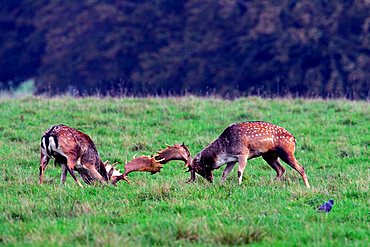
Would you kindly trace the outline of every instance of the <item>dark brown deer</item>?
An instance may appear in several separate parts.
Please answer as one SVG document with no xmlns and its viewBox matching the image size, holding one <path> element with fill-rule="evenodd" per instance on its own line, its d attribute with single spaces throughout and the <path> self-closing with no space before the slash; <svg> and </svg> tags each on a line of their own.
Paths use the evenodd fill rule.
<svg viewBox="0 0 370 247">
<path fill-rule="evenodd" d="M 230 172 L 238 161 L 238 179 L 240 185 L 241 183 L 244 170 L 248 159 L 252 159 L 256 157 L 262 156 L 265 161 L 277 172 L 276 179 L 281 179 L 286 169 L 279 163 L 279 158 L 289 165 L 301 175 L 306 187 L 310 187 L 304 168 L 299 164 L 294 155 L 296 144 L 295 137 L 283 128 L 266 122 L 257 121 L 255 122 L 245 122 L 232 124 L 225 129 L 217 139 L 196 155 L 192 161 L 188 162 L 191 175 L 190 181 L 195 181 L 195 172 L 207 179 L 209 182 L 213 182 L 213 170 L 217 169 L 226 163 L 226 167 L 223 173 L 221 182 L 224 182 Z"/>
<path fill-rule="evenodd" d="M 85 183 L 89 184 L 95 180 L 105 183 L 112 177 L 123 175 L 119 171 L 115 169 L 113 165 L 109 165 L 108 162 L 103 163 L 101 160 L 95 145 L 89 136 L 77 130 L 64 125 L 56 125 L 49 128 L 41 138 L 41 153 L 39 173 L 39 183 L 42 184 L 45 169 L 51 157 L 55 158 L 55 161 L 60 164 L 62 168 L 61 183 L 65 184 L 67 172 L 69 172 L 77 184 L 81 187 L 83 187 L 77 178 L 74 172 L 76 170 L 81 176 Z"/>
<path fill-rule="evenodd" d="M 124 166 L 125 170 L 124 174 L 112 177 L 112 184 L 115 185 L 118 181 L 123 180 L 124 180 L 129 183 L 127 176 L 129 173 L 137 171 L 140 172 L 151 172 L 149 173 L 154 174 L 161 171 L 159 169 L 163 168 L 163 164 L 159 163 L 164 160 L 156 160 L 154 157 L 150 156 L 141 156 L 136 158 L 135 158 L 129 162 Z"/>
</svg>

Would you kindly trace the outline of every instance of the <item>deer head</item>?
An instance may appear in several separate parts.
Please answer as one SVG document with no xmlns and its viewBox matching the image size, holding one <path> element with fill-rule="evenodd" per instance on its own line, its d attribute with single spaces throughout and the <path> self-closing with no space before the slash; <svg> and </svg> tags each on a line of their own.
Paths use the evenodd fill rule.
<svg viewBox="0 0 370 247">
<path fill-rule="evenodd" d="M 107 160 L 108 161 L 103 162 L 104 165 L 107 172 L 108 180 L 110 181 L 114 180 L 114 177 L 118 177 L 118 176 L 122 175 L 122 174 L 119 169 L 116 168 L 117 162 L 116 162 L 112 164 Z"/>
<path fill-rule="evenodd" d="M 107 178 L 108 179 L 107 182 L 110 182 L 115 181 L 116 177 L 120 176 L 122 174 L 119 169 L 116 168 L 117 162 L 116 162 L 112 164 L 107 160 L 108 161 L 102 162 L 102 169 L 104 169 L 106 170 Z M 95 173 L 91 172 L 91 170 L 82 168 L 79 168 L 78 171 L 85 183 L 90 184 L 94 181 L 98 179 Z"/>
<path fill-rule="evenodd" d="M 158 152 L 154 157 L 157 159 L 164 160 L 159 163 L 165 164 L 173 160 L 180 160 L 185 162 L 185 166 L 189 169 L 186 171 L 191 173 L 191 178 L 187 181 L 190 182 L 194 181 L 196 177 L 195 172 L 199 173 L 201 176 L 205 177 L 208 172 L 205 171 L 203 166 L 200 161 L 200 156 L 195 158 L 194 161 L 191 157 L 190 151 L 189 150 L 187 146 L 183 143 L 184 144 L 175 144 L 172 146 L 165 144 L 168 146 L 166 148 Z M 212 171 L 209 172 L 212 173 Z"/>
<path fill-rule="evenodd" d="M 190 172 L 191 176 L 188 182 L 194 182 L 196 177 L 195 173 L 199 173 L 198 174 L 212 183 L 213 181 L 213 173 L 211 167 L 213 160 L 202 157 L 201 153 L 198 153 L 188 164 L 188 172 Z"/>
</svg>

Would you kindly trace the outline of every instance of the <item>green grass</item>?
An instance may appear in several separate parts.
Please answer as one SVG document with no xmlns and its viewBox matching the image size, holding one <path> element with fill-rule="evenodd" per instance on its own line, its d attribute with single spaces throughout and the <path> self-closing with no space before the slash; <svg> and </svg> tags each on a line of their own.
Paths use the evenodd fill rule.
<svg viewBox="0 0 370 247">
<path fill-rule="evenodd" d="M 18 99 L 0 98 L 0 245 L 95 246 L 202 245 L 206 246 L 223 245 L 300 246 L 366 246 L 369 242 L 369 223 L 370 114 L 368 102 L 354 102 L 342 100 L 308 100 L 244 98 L 231 101 L 209 98 L 197 98 L 103 99 L 93 98 L 75 99 L 66 97 L 50 99 L 31 97 Z M 282 126 L 295 135 L 297 142 L 296 157 L 305 168 L 312 188 L 306 190 L 298 173 L 284 164 L 287 169 L 285 180 L 280 182 L 272 181 L 276 173 L 260 158 L 248 161 L 242 186 L 237 185 L 236 168 L 230 175 L 225 184 L 219 184 L 223 168 L 215 171 L 215 182 L 210 184 L 200 177 L 194 184 L 184 183 L 190 175 L 185 173 L 182 162 L 168 163 L 159 174 L 133 173 L 129 175 L 131 184 L 120 182 L 117 187 L 96 185 L 79 188 L 69 175 L 64 186 L 59 185 L 61 168 L 51 162 L 46 170 L 45 177 L 46 181 L 41 187 L 38 183 L 39 149 L 41 135 L 52 125 L 62 123 L 83 131 L 92 137 L 103 160 L 118 161 L 120 168 L 135 155 L 149 155 L 169 144 L 186 142 L 194 155 L 216 138 L 230 123 L 250 120 L 263 120 Z M 330 214 L 317 213 L 316 207 L 331 198 L 336 202 Z"/>
</svg>

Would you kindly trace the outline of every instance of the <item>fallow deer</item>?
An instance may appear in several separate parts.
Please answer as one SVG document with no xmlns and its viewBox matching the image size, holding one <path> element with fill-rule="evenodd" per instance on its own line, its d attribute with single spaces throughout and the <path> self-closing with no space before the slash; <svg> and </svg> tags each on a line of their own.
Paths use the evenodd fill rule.
<svg viewBox="0 0 370 247">
<path fill-rule="evenodd" d="M 164 159 L 162 163 L 166 163 L 172 160 L 183 160 L 189 168 L 191 175 L 190 181 L 195 181 L 195 173 L 198 173 L 212 182 L 213 181 L 212 170 L 217 169 L 224 164 L 228 163 L 222 177 L 222 182 L 224 182 L 228 174 L 232 170 L 236 163 L 240 159 L 242 163 L 238 166 L 245 166 L 246 160 L 261 156 L 265 159 L 270 166 L 275 170 L 277 174 L 276 179 L 281 179 L 286 169 L 279 162 L 278 157 L 280 157 L 300 173 L 307 187 L 309 186 L 304 170 L 298 163 L 294 157 L 295 141 L 295 137 L 281 127 L 265 122 L 246 122 L 244 123 L 234 124 L 225 129 L 221 136 L 197 155 L 194 160 L 191 157 L 189 149 L 183 144 L 182 145 L 176 144 L 158 152 L 154 157 Z M 239 172 L 239 182 L 241 182 L 241 175 Z"/>
<path fill-rule="evenodd" d="M 123 175 L 119 171 L 115 169 L 113 165 L 109 165 L 108 162 L 103 163 L 101 160 L 95 145 L 89 136 L 63 124 L 50 127 L 41 138 L 41 153 L 39 173 L 39 183 L 42 184 L 45 169 L 51 157 L 55 158 L 55 161 L 62 165 L 61 184 L 65 184 L 67 172 L 69 172 L 77 184 L 81 187 L 83 187 L 77 178 L 73 170 L 76 170 L 81 176 L 85 183 L 90 184 L 93 180 L 97 180 L 103 183 L 105 183 L 112 177 Z"/>
<path fill-rule="evenodd" d="M 112 177 L 112 184 L 114 185 L 119 181 L 123 179 L 124 180 L 128 183 L 130 183 L 127 177 L 129 173 L 137 171 L 142 172 L 151 172 L 149 173 L 154 174 L 161 171 L 159 169 L 163 168 L 163 164 L 159 163 L 164 160 L 156 160 L 154 157 L 150 156 L 141 156 L 133 159 L 124 166 L 125 171 L 123 175 L 120 175 Z"/>
<path fill-rule="evenodd" d="M 249 122 L 236 123 L 229 126 L 223 131 L 219 137 L 200 152 L 189 162 L 189 169 L 191 173 L 191 177 L 189 181 L 195 181 L 195 172 L 207 179 L 209 182 L 213 182 L 213 170 L 221 167 L 222 165 L 227 164 L 220 181 L 224 182 L 228 175 L 238 161 L 238 181 L 241 185 L 244 170 L 246 166 L 247 160 L 262 156 L 265 161 L 277 172 L 276 179 L 281 179 L 286 169 L 279 163 L 279 158 L 289 165 L 301 175 L 306 187 L 310 187 L 304 168 L 299 164 L 294 155 L 296 145 L 296 141 L 293 135 L 283 128 L 267 122 L 257 121 Z"/>
</svg>

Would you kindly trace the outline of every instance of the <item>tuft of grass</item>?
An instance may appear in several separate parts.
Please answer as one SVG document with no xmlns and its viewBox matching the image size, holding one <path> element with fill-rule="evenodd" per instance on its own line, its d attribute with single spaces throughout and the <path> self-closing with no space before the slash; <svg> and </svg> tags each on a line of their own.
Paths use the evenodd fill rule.
<svg viewBox="0 0 370 247">
<path fill-rule="evenodd" d="M 254 97 L 225 100 L 214 98 L 183 97 L 179 98 L 79 98 L 62 97 L 50 99 L 39 97 L 12 98 L 3 96 L 0 100 L 0 196 L 0 244 L 12 246 L 39 245 L 51 245 L 162 246 L 212 246 L 216 245 L 307 246 L 366 246 L 369 241 L 369 174 L 370 154 L 369 147 L 370 114 L 368 102 L 339 100 L 265 99 Z M 103 160 L 119 163 L 118 168 L 123 169 L 123 165 L 135 155 L 150 155 L 170 144 L 186 142 L 193 156 L 216 138 L 230 123 L 251 120 L 263 120 L 282 126 L 292 133 L 297 139 L 296 158 L 305 167 L 312 189 L 305 189 L 300 175 L 285 164 L 287 172 L 281 181 L 274 181 L 275 173 L 261 158 L 248 161 L 242 185 L 238 186 L 236 170 L 232 172 L 224 184 L 219 184 L 223 168 L 215 171 L 215 182 L 211 184 L 199 177 L 195 183 L 185 183 L 190 175 L 184 171 L 183 162 L 173 162 L 166 164 L 159 174 L 152 175 L 145 173 L 130 173 L 131 184 L 119 183 L 117 187 L 96 184 L 80 189 L 69 175 L 65 186 L 59 185 L 61 168 L 52 162 L 47 166 L 44 185 L 38 185 L 38 174 L 40 139 L 44 131 L 52 125 L 63 123 L 83 131 L 93 139 Z M 317 207 L 331 198 L 336 202 L 329 214 L 317 213 Z"/>
</svg>

